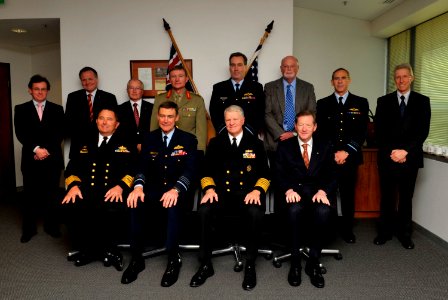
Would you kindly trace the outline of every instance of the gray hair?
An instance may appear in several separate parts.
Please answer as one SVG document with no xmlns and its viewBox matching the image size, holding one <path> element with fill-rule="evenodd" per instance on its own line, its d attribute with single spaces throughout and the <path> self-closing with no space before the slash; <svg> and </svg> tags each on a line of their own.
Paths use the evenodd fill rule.
<svg viewBox="0 0 448 300">
<path fill-rule="evenodd" d="M 240 106 L 236 105 L 231 105 L 225 109 L 224 112 L 224 117 L 227 112 L 239 112 L 242 117 L 244 117 L 244 112 L 242 108 Z"/>
<path fill-rule="evenodd" d="M 404 63 L 397 65 L 394 69 L 394 75 L 396 71 L 402 69 L 407 69 L 412 77 L 414 77 L 412 66 L 408 63 Z"/>
</svg>

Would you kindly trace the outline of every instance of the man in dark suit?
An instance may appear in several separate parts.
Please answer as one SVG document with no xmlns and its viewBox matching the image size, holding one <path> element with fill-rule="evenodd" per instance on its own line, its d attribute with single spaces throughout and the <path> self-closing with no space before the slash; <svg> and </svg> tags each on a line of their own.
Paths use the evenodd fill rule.
<svg viewBox="0 0 448 300">
<path fill-rule="evenodd" d="M 157 119 L 159 128 L 145 135 L 143 142 L 136 176 L 134 182 L 134 189 L 127 199 L 127 204 L 131 211 L 131 243 L 132 259 L 128 267 L 123 274 L 121 281 L 125 285 L 136 280 L 139 273 L 145 269 L 145 263 L 142 255 L 145 244 L 144 230 L 148 228 L 147 223 L 155 220 L 159 221 L 151 224 L 150 229 L 158 231 L 166 224 L 166 247 L 168 254 L 168 264 L 161 281 L 162 287 L 169 287 L 177 281 L 182 261 L 179 252 L 179 233 L 181 226 L 181 219 L 182 213 L 189 205 L 189 194 L 192 182 L 196 179 L 196 170 L 197 140 L 194 135 L 178 129 L 175 125 L 179 118 L 179 113 L 177 104 L 171 101 L 161 103 L 158 107 Z"/>
<path fill-rule="evenodd" d="M 323 288 L 325 283 L 319 265 L 319 260 L 326 234 L 329 229 L 330 216 L 335 213 L 335 204 L 336 177 L 334 171 L 334 153 L 330 143 L 312 137 L 317 127 L 314 112 L 304 111 L 297 114 L 295 127 L 298 137 L 282 141 L 278 144 L 276 160 L 276 175 L 278 179 L 279 192 L 284 195 L 283 199 L 276 199 L 276 201 L 286 201 L 286 207 L 292 238 L 291 265 L 287 280 L 291 286 L 298 286 L 301 282 L 301 269 L 300 246 L 309 246 L 310 250 L 305 269 L 306 274 L 310 277 L 311 283 L 318 288 Z M 306 233 L 308 238 L 307 245 L 303 245 Z"/>
<path fill-rule="evenodd" d="M 127 84 L 127 92 L 130 100 L 119 105 L 119 113 L 120 125 L 119 130 L 131 139 L 134 144 L 136 144 L 138 151 L 141 152 L 141 146 L 144 134 L 150 131 L 150 123 L 153 106 L 153 104 L 142 99 L 144 88 L 143 82 L 137 79 L 130 79 Z"/>
<path fill-rule="evenodd" d="M 96 70 L 90 67 L 85 67 L 80 70 L 79 75 L 83 89 L 70 93 L 67 98 L 65 117 L 66 135 L 71 141 L 69 158 L 73 158 L 73 154 L 79 152 L 80 147 L 84 146 L 87 142 L 86 137 L 88 132 L 94 132 L 96 129 L 95 121 L 100 110 L 105 107 L 110 107 L 113 105 L 117 106 L 117 101 L 115 95 L 98 89 L 98 76 Z"/>
<path fill-rule="evenodd" d="M 227 80 L 217 83 L 213 87 L 209 110 L 213 125 L 218 135 L 221 131 L 225 131 L 224 110 L 231 105 L 238 105 L 243 109 L 245 116 L 245 128 L 257 136 L 264 127 L 264 97 L 263 86 L 257 82 L 243 79 L 246 73 L 247 63 L 247 58 L 243 53 L 235 52 L 230 55 L 229 60 L 229 69 L 231 78 Z"/>
<path fill-rule="evenodd" d="M 83 266 L 95 260 L 101 260 L 106 267 L 113 265 L 120 272 L 123 267 L 123 257 L 116 247 L 118 240 L 118 233 L 122 232 L 125 208 L 123 202 L 132 188 L 136 151 L 135 145 L 127 144 L 127 139 L 120 136 L 116 130 L 119 125 L 117 110 L 116 106 L 100 109 L 96 120 L 97 130 L 89 135 L 87 144 L 81 147 L 69 162 L 65 171 L 67 193 L 62 202 L 66 206 L 67 218 L 67 224 L 71 237 L 73 246 L 80 251 L 73 259 L 75 266 Z"/>
<path fill-rule="evenodd" d="M 375 128 L 378 145 L 378 162 L 381 192 L 380 217 L 378 235 L 374 240 L 375 245 L 382 245 L 392 238 L 392 234 L 396 233 L 404 249 L 414 249 L 414 244 L 411 238 L 412 228 L 412 201 L 418 169 L 423 167 L 423 153 L 422 146 L 429 133 L 431 111 L 429 98 L 410 89 L 413 78 L 412 67 L 408 64 L 402 64 L 395 67 L 394 76 L 397 91 L 378 98 L 375 119 Z"/>
<path fill-rule="evenodd" d="M 337 165 L 338 179 L 338 187 L 340 196 L 342 216 L 341 233 L 343 240 L 348 243 L 355 243 L 356 239 L 353 229 L 355 190 L 357 175 L 358 165 L 363 163 L 362 146 L 366 137 L 369 119 L 368 115 L 369 107 L 367 99 L 354 95 L 348 91 L 351 80 L 349 71 L 343 68 L 338 68 L 332 74 L 331 84 L 334 88 L 334 93 L 327 97 L 319 100 L 317 103 L 317 120 L 318 128 L 316 134 L 321 138 L 331 141 L 334 147 L 334 159 Z"/>
<path fill-rule="evenodd" d="M 198 210 L 201 221 L 201 242 L 199 258 L 201 263 L 200 268 L 191 280 L 190 286 L 197 287 L 203 284 L 214 272 L 211 261 L 212 251 L 212 229 L 214 220 L 217 216 L 228 215 L 242 215 L 246 221 L 241 229 L 245 234 L 244 238 L 247 244 L 247 256 L 244 279 L 242 285 L 244 290 L 252 290 L 256 285 L 255 262 L 257 255 L 261 223 L 265 210 L 265 198 L 269 185 L 269 168 L 266 153 L 262 141 L 248 131 L 243 129 L 245 121 L 244 113 L 241 107 L 234 105 L 225 108 L 224 115 L 226 130 L 211 140 L 205 158 L 205 169 L 201 183 L 204 194 Z"/>
<path fill-rule="evenodd" d="M 43 212 L 44 218 L 44 230 L 53 237 L 60 237 L 59 222 L 56 216 L 57 198 L 61 173 L 64 167 L 61 144 L 63 140 L 63 122 L 64 114 L 62 106 L 47 100 L 47 95 L 50 88 L 50 83 L 46 78 L 39 75 L 33 75 L 30 80 L 28 86 L 28 92 L 32 96 L 32 100 L 16 106 L 14 120 L 16 137 L 22 145 L 21 169 L 23 176 L 24 197 L 22 205 L 23 218 L 21 243 L 27 243 L 37 232 L 37 219 L 39 212 Z"/>
<path fill-rule="evenodd" d="M 282 141 L 296 136 L 294 129 L 294 118 L 297 113 L 304 110 L 316 111 L 316 100 L 313 85 L 296 77 L 299 70 L 299 66 L 298 59 L 293 56 L 287 56 L 282 59 L 280 69 L 282 73 L 282 78 L 265 84 L 265 115 L 266 135 L 265 142 L 268 154 L 275 152 L 278 141 Z"/>
</svg>

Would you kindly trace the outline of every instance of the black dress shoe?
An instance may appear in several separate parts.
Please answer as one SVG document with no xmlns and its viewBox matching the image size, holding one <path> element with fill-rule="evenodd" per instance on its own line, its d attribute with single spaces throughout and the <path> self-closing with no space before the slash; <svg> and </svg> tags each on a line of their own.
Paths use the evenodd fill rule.
<svg viewBox="0 0 448 300">
<path fill-rule="evenodd" d="M 78 267 L 86 265 L 90 263 L 94 260 L 93 256 L 89 254 L 84 252 L 80 252 L 77 256 L 77 257 L 74 262 L 74 265 Z"/>
<path fill-rule="evenodd" d="M 289 271 L 288 276 L 288 282 L 290 285 L 295 287 L 300 285 L 301 283 L 301 267 L 296 265 L 294 265 L 292 264 Z"/>
<path fill-rule="evenodd" d="M 305 272 L 310 278 L 311 283 L 316 287 L 319 288 L 323 288 L 325 284 L 325 281 L 323 276 L 322 275 L 321 269 L 318 263 L 316 262 L 310 262 L 308 261 L 305 268 Z"/>
<path fill-rule="evenodd" d="M 256 284 L 256 276 L 255 263 L 251 263 L 253 262 L 249 263 L 246 263 L 244 277 L 242 285 L 243 289 L 249 291 L 255 288 Z"/>
<path fill-rule="evenodd" d="M 193 287 L 198 287 L 205 283 L 206 279 L 214 275 L 214 271 L 213 267 L 211 263 L 207 263 L 202 265 L 201 265 L 199 269 L 192 278 L 190 282 L 190 286 Z"/>
<path fill-rule="evenodd" d="M 117 271 L 122 271 L 123 269 L 123 257 L 121 253 L 115 250 L 109 250 L 111 251 L 106 251 L 104 255 L 103 262 L 105 267 L 114 266 Z"/>
<path fill-rule="evenodd" d="M 400 241 L 402 245 L 405 249 L 414 249 L 415 246 L 411 238 L 409 237 L 402 237 L 401 239 L 400 237 Z"/>
<path fill-rule="evenodd" d="M 36 230 L 31 232 L 23 232 L 23 233 L 20 240 L 21 243 L 26 243 L 30 241 L 33 236 L 37 234 Z"/>
<path fill-rule="evenodd" d="M 167 267 L 161 281 L 161 286 L 164 287 L 169 287 L 173 285 L 173 284 L 177 282 L 180 270 L 182 263 L 180 256 L 180 254 L 178 254 L 172 258 L 169 259 Z"/>
<path fill-rule="evenodd" d="M 356 242 L 356 236 L 352 233 L 354 232 L 348 231 L 350 232 L 346 232 L 342 234 L 342 239 L 347 243 L 351 243 L 351 244 Z"/>
<path fill-rule="evenodd" d="M 130 263 L 126 270 L 124 272 L 121 279 L 121 283 L 124 284 L 128 284 L 136 280 L 138 276 L 139 273 L 145 269 L 145 263 L 142 257 L 138 257 L 140 258 L 133 258 Z"/>
<path fill-rule="evenodd" d="M 376 245 L 382 245 L 386 243 L 388 241 L 392 239 L 392 237 L 391 236 L 379 234 L 377 237 L 376 236 L 373 242 Z"/>
</svg>

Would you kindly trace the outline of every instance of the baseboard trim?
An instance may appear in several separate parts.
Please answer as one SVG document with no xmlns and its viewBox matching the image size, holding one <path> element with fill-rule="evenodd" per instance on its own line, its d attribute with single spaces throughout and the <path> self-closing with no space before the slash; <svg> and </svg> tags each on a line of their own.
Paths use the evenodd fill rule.
<svg viewBox="0 0 448 300">
<path fill-rule="evenodd" d="M 444 240 L 440 237 L 430 231 L 429 230 L 414 222 L 413 221 L 414 229 L 420 232 L 436 243 L 438 245 L 442 247 L 447 250 L 448 250 L 448 242 Z"/>
</svg>

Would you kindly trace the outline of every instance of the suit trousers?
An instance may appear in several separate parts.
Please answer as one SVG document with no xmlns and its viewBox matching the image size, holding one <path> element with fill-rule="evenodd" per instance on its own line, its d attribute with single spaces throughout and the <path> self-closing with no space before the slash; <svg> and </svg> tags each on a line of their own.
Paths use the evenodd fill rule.
<svg viewBox="0 0 448 300">
<path fill-rule="evenodd" d="M 303 197 L 302 195 L 301 202 L 287 203 L 287 211 L 289 224 L 291 229 L 292 245 L 291 244 L 292 251 L 291 252 L 293 259 L 300 257 L 300 248 L 307 245 L 310 249 L 310 258 L 317 259 L 320 257 L 323 246 L 327 239 L 327 234 L 332 213 L 334 209 L 330 206 L 322 203 L 312 202 L 311 197 Z"/>
<path fill-rule="evenodd" d="M 379 234 L 390 236 L 394 233 L 401 237 L 410 237 L 412 232 L 412 200 L 414 192 L 415 184 L 418 172 L 418 168 L 395 164 L 391 167 L 379 166 L 379 170 L 381 194 L 379 228 Z"/>
<path fill-rule="evenodd" d="M 353 227 L 355 203 L 355 192 L 358 169 L 358 165 L 350 163 L 347 163 L 342 165 L 337 165 L 338 185 L 340 195 L 342 218 L 342 228 L 341 228 L 343 232 L 351 232 Z"/>
<path fill-rule="evenodd" d="M 259 244 L 260 240 L 262 220 L 265 212 L 265 197 L 260 197 L 261 205 L 248 205 L 244 204 L 244 199 L 247 193 L 226 193 L 224 192 L 218 195 L 220 201 L 211 203 L 206 203 L 199 206 L 198 211 L 201 222 L 199 260 L 203 263 L 211 262 L 212 250 L 214 242 L 212 237 L 223 236 L 223 233 L 231 236 L 234 240 L 238 235 L 242 234 L 242 244 L 246 246 L 246 259 L 254 261 L 257 257 Z M 241 222 L 228 222 L 224 223 L 224 217 L 239 217 Z M 219 234 L 213 234 L 213 227 L 219 227 L 226 231 Z M 221 226 L 217 226 L 219 221 Z"/>
</svg>

